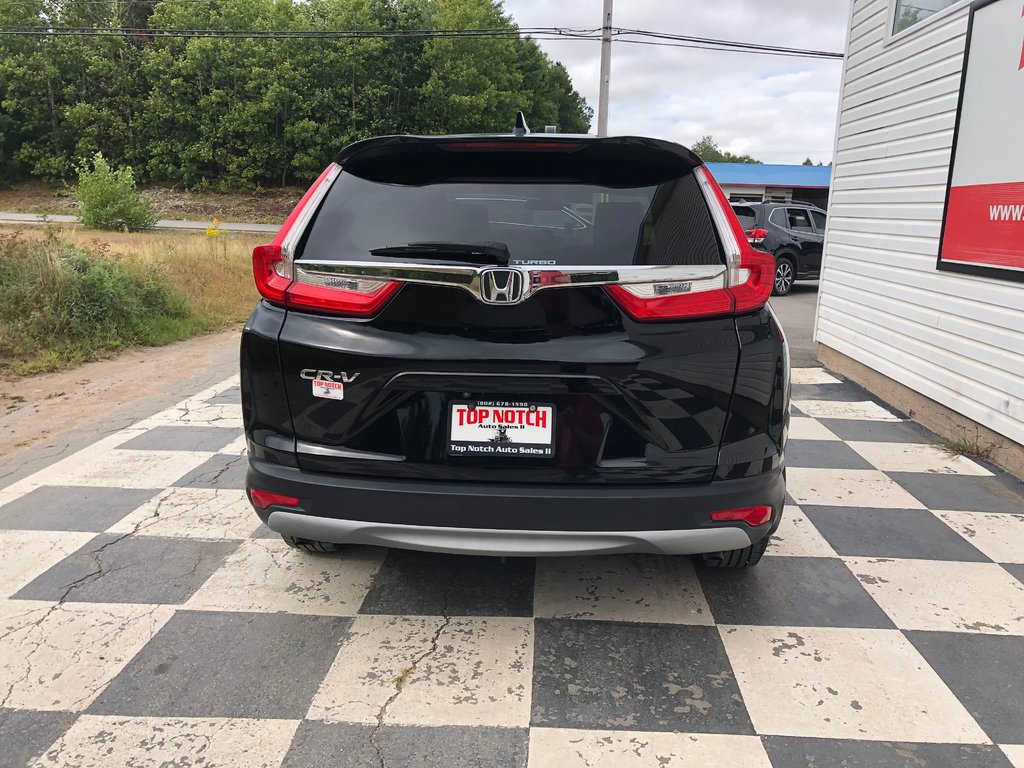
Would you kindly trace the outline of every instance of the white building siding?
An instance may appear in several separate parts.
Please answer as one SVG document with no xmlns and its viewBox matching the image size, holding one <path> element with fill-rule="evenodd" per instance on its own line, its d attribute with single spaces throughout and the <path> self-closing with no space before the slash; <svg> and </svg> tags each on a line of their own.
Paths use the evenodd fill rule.
<svg viewBox="0 0 1024 768">
<path fill-rule="evenodd" d="M 936 265 L 966 37 L 968 10 L 965 6 L 888 43 L 889 0 L 854 0 L 841 98 L 830 211 L 815 340 L 1020 443 L 1024 443 L 1024 286 L 1018 283 L 937 271 Z"/>
</svg>

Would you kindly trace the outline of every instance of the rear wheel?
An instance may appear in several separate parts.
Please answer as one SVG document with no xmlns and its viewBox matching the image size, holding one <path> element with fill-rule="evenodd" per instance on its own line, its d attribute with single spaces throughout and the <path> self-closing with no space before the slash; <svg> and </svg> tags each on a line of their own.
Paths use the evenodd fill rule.
<svg viewBox="0 0 1024 768">
<path fill-rule="evenodd" d="M 787 294 L 791 291 L 795 278 L 795 268 L 794 263 L 789 256 L 782 255 L 777 257 L 773 289 L 773 295 L 779 296 L 783 296 Z"/>
<path fill-rule="evenodd" d="M 342 546 L 334 543 L 293 537 L 281 533 L 281 537 L 285 543 L 292 547 L 305 552 L 314 553 L 330 553 L 338 551 Z"/>
<path fill-rule="evenodd" d="M 751 567 L 757 564 L 762 557 L 769 543 L 770 535 L 766 535 L 761 539 L 748 547 L 741 549 L 709 553 L 705 553 L 701 555 L 703 565 L 710 568 L 722 568 L 733 569 Z"/>
</svg>

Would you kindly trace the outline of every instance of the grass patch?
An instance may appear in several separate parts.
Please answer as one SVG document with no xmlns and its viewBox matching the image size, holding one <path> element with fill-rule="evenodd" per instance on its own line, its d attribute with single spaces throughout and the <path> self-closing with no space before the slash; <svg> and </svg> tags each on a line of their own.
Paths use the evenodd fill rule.
<svg viewBox="0 0 1024 768">
<path fill-rule="evenodd" d="M 0 375 L 22 375 L 62 369 L 107 355 L 125 347 L 162 345 L 244 321 L 258 298 L 252 283 L 250 252 L 262 238 L 242 235 L 210 237 L 200 234 L 174 235 L 107 233 L 49 230 L 29 232 L 0 231 Z"/>
<path fill-rule="evenodd" d="M 998 441 L 984 442 L 980 430 L 975 429 L 973 434 L 966 428 L 960 427 L 961 436 L 955 439 L 949 438 L 942 440 L 939 444 L 939 448 L 952 456 L 962 456 L 991 461 L 995 450 L 1000 446 Z"/>
<path fill-rule="evenodd" d="M 394 682 L 397 690 L 401 691 L 409 680 L 415 670 L 415 666 L 410 666 L 402 671 L 395 679 Z"/>
</svg>

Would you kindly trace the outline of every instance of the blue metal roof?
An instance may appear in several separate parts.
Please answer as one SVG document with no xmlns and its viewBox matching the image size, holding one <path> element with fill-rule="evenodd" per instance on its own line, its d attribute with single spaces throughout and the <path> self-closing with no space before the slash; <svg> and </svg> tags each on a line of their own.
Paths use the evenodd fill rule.
<svg viewBox="0 0 1024 768">
<path fill-rule="evenodd" d="M 708 162 L 706 165 L 720 184 L 805 188 L 828 188 L 830 185 L 832 166 L 818 166 Z"/>
</svg>

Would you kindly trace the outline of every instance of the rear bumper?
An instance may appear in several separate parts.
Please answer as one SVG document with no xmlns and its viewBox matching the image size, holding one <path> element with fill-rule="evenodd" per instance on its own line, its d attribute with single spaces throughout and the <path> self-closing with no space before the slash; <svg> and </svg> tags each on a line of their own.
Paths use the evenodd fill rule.
<svg viewBox="0 0 1024 768">
<path fill-rule="evenodd" d="M 251 459 L 246 486 L 300 498 L 300 509 L 274 507 L 256 512 L 271 529 L 290 536 L 341 543 L 358 543 L 445 552 L 499 555 L 542 555 L 627 552 L 686 554 L 744 548 L 768 534 L 779 523 L 785 495 L 785 482 L 781 469 L 751 477 L 693 485 L 619 486 L 517 485 L 355 478 L 313 473 Z M 771 504 L 772 521 L 761 526 L 711 521 L 710 511 Z"/>
</svg>

